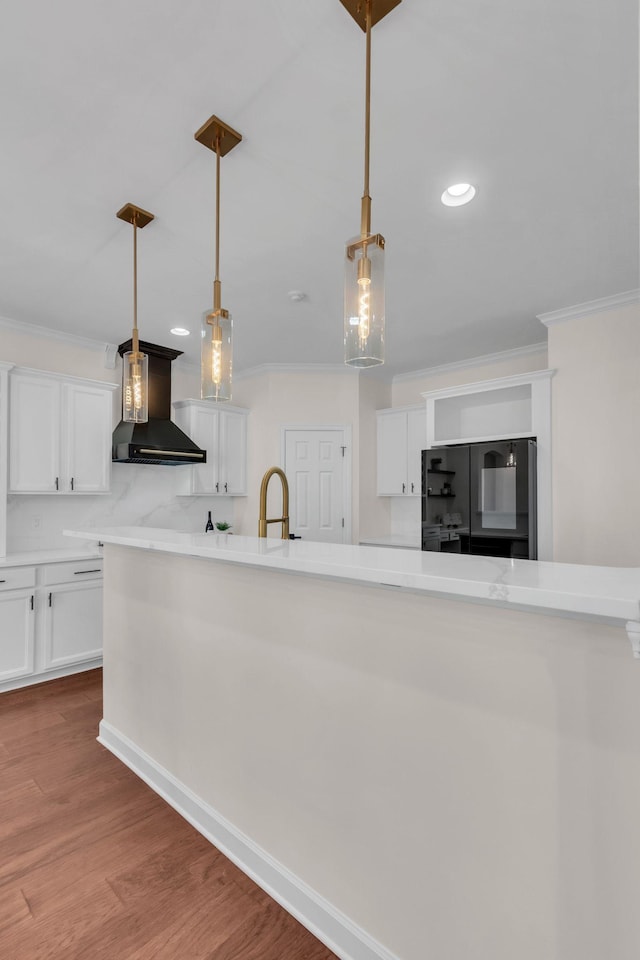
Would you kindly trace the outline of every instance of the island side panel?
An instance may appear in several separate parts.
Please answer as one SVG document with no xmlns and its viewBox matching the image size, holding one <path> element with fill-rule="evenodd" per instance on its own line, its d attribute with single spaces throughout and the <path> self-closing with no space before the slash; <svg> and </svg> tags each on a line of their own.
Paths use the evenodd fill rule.
<svg viewBox="0 0 640 960">
<path fill-rule="evenodd" d="M 580 956 L 582 960 L 599 960 L 615 942 L 617 960 L 635 960 L 640 939 L 640 919 L 634 905 L 640 853 L 636 814 L 640 801 L 640 773 L 634 731 L 640 729 L 640 678 L 622 628 L 436 598 L 414 593 L 107 545 L 105 568 L 105 720 L 273 857 L 399 958 L 485 956 L 503 960 Z"/>
</svg>

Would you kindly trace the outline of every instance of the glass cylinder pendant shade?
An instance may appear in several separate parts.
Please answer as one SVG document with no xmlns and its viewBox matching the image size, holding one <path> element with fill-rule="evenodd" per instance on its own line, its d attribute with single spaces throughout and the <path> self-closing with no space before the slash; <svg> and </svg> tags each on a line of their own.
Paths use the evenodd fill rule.
<svg viewBox="0 0 640 960">
<path fill-rule="evenodd" d="M 201 398 L 228 402 L 231 398 L 232 376 L 232 320 L 230 315 L 224 316 L 219 315 L 214 316 L 212 312 L 208 312 L 203 315 L 201 337 L 202 335 L 201 356 Z"/>
<path fill-rule="evenodd" d="M 384 285 L 384 242 L 379 235 L 372 235 L 364 240 L 359 237 L 349 242 L 346 248 L 345 269 L 344 326 L 345 363 L 358 367 L 367 367 L 384 363 L 385 298 Z"/>
<path fill-rule="evenodd" d="M 138 351 L 132 351 L 123 354 L 123 388 L 122 392 L 123 404 L 122 419 L 126 422 L 143 423 L 148 421 L 148 356 Z"/>
</svg>

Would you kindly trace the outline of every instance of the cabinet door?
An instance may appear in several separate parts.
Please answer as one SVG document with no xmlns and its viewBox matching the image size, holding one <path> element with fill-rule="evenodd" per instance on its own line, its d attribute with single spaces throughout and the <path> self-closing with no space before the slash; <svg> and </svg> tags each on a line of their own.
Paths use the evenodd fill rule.
<svg viewBox="0 0 640 960">
<path fill-rule="evenodd" d="M 110 487 L 111 457 L 112 409 L 111 393 L 100 388 L 81 384 L 63 384 L 64 441 L 64 463 L 62 487 L 66 492 L 89 493 L 109 492 Z"/>
<path fill-rule="evenodd" d="M 205 464 L 196 465 L 192 468 L 192 493 L 197 494 L 217 493 L 216 485 L 219 485 L 218 466 L 218 435 L 219 427 L 217 410 L 195 405 L 189 409 L 189 429 L 187 433 L 200 448 L 206 450 L 207 460 Z"/>
<path fill-rule="evenodd" d="M 407 493 L 407 417 L 406 411 L 395 413 L 386 413 L 378 414 L 377 427 L 377 492 L 379 496 L 401 496 Z"/>
<path fill-rule="evenodd" d="M 9 492 L 40 493 L 51 493 L 59 489 L 61 480 L 60 447 L 61 428 L 60 385 L 57 380 L 18 374 L 10 376 L 9 488 Z"/>
<path fill-rule="evenodd" d="M 410 495 L 421 496 L 421 453 L 426 447 L 426 412 L 424 407 L 417 410 L 407 412 L 407 491 Z"/>
<path fill-rule="evenodd" d="M 246 495 L 246 464 L 247 460 L 246 437 L 247 414 L 224 410 L 219 412 L 219 445 L 218 449 L 219 481 L 219 492 L 231 495 Z"/>
<path fill-rule="evenodd" d="M 102 580 L 89 583 L 52 586 L 49 592 L 43 591 L 40 595 L 40 603 L 45 602 L 44 655 L 44 670 L 51 670 L 71 664 L 94 659 L 102 656 Z"/>
<path fill-rule="evenodd" d="M 33 591 L 28 591 L 0 593 L 0 682 L 30 675 L 34 672 L 34 632 Z"/>
</svg>

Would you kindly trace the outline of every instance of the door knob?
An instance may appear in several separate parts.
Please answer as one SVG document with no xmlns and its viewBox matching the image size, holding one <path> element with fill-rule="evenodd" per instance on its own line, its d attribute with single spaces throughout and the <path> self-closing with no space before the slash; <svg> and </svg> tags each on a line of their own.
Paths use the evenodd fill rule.
<svg viewBox="0 0 640 960">
<path fill-rule="evenodd" d="M 296 536 L 295 534 L 291 533 L 290 532 L 289 537 L 290 540 L 301 539 L 301 536 Z"/>
</svg>

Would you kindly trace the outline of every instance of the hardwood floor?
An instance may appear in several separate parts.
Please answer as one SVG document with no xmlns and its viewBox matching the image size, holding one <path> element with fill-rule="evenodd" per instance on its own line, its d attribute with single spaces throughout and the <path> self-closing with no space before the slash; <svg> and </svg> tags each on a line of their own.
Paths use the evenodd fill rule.
<svg viewBox="0 0 640 960">
<path fill-rule="evenodd" d="M 262 891 L 130 771 L 95 741 L 101 713 L 101 671 L 94 671 L 0 695 L 0 955 L 7 960 L 332 960 L 334 955 Z"/>
</svg>

